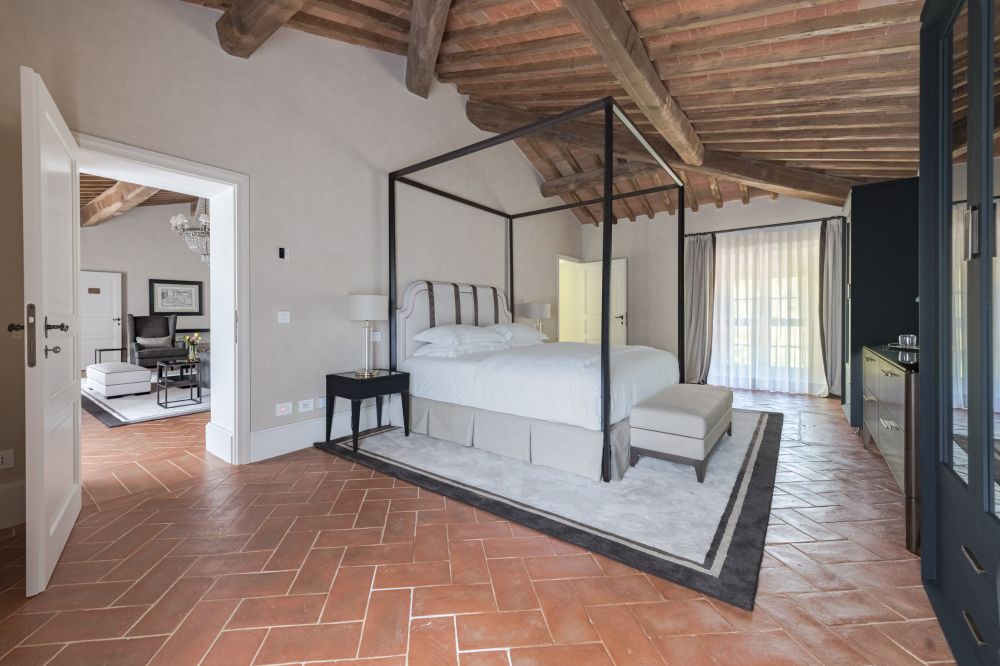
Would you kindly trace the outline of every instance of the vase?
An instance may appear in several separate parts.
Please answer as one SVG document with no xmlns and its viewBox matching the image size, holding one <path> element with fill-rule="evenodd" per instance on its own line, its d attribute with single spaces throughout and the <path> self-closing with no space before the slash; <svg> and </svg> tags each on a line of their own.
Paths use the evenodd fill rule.
<svg viewBox="0 0 1000 666">
<path fill-rule="evenodd" d="M 193 345 L 189 346 L 187 360 L 193 362 L 198 360 L 198 354 L 197 347 Z"/>
</svg>

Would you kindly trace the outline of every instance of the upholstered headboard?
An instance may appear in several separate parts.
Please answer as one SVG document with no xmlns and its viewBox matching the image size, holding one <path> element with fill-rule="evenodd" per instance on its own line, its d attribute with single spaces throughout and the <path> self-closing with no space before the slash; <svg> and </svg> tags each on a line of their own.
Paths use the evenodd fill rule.
<svg viewBox="0 0 1000 666">
<path fill-rule="evenodd" d="M 397 361 L 401 363 L 411 356 L 422 344 L 414 339 L 415 335 L 431 327 L 452 324 L 480 325 L 485 326 L 496 323 L 510 323 L 512 319 L 505 292 L 498 287 L 441 282 L 418 281 L 410 284 L 403 294 L 401 306 L 396 312 L 397 334 Z"/>
</svg>

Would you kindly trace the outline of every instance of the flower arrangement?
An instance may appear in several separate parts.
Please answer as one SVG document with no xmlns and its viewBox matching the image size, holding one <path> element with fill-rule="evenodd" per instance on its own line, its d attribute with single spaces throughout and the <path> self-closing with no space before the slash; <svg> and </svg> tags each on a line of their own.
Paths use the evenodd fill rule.
<svg viewBox="0 0 1000 666">
<path fill-rule="evenodd" d="M 189 361 L 198 361 L 198 346 L 202 340 L 200 333 L 193 333 L 195 334 L 184 335 L 183 340 L 187 348 L 188 358 Z"/>
</svg>

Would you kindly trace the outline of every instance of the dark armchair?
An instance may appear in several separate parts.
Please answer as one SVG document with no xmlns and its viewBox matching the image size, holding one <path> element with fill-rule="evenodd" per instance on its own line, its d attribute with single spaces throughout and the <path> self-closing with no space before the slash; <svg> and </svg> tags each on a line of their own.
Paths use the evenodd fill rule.
<svg viewBox="0 0 1000 666">
<path fill-rule="evenodd" d="M 185 358 L 187 354 L 184 343 L 175 340 L 177 320 L 177 315 L 137 316 L 129 314 L 127 320 L 127 336 L 129 356 L 129 363 L 153 369 L 159 361 L 169 361 Z M 138 342 L 136 338 L 166 338 L 167 340 L 159 344 L 144 345 Z"/>
</svg>

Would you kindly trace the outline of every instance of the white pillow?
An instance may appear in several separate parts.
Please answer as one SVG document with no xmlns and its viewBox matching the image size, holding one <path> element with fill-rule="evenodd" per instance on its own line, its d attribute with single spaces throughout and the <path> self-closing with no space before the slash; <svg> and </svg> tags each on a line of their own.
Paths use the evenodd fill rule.
<svg viewBox="0 0 1000 666">
<path fill-rule="evenodd" d="M 504 336 L 500 333 L 482 327 L 465 325 L 445 325 L 427 329 L 413 336 L 416 341 L 437 345 L 453 345 L 480 342 L 504 342 Z"/>
<path fill-rule="evenodd" d="M 475 342 L 450 345 L 426 344 L 417 349 L 413 354 L 413 357 L 456 358 L 469 354 L 492 351 L 496 351 L 510 348 L 509 344 L 503 342 L 491 341 L 486 342 Z"/>
<path fill-rule="evenodd" d="M 540 339 L 518 338 L 513 338 L 506 343 L 511 347 L 521 347 L 539 345 L 544 344 L 544 341 Z"/>
<path fill-rule="evenodd" d="M 515 323 L 505 323 L 501 324 L 495 324 L 487 327 L 488 330 L 496 332 L 509 342 L 513 340 L 517 340 L 521 341 L 525 340 L 540 341 L 548 340 L 548 336 L 534 328 L 525 324 Z"/>
</svg>

